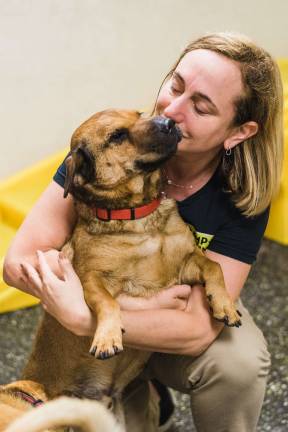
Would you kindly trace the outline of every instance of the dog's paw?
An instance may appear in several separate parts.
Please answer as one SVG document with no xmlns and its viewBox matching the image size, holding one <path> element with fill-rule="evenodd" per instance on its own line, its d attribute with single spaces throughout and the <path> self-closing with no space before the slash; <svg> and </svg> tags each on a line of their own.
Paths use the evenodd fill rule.
<svg viewBox="0 0 288 432">
<path fill-rule="evenodd" d="M 218 300 L 213 299 L 212 295 L 207 296 L 207 297 L 213 317 L 217 320 L 223 322 L 226 326 L 233 327 L 238 327 L 242 326 L 241 319 L 242 314 L 235 307 L 232 301 L 226 301 L 221 304 Z"/>
<path fill-rule="evenodd" d="M 106 329 L 97 328 L 91 347 L 89 353 L 99 359 L 105 360 L 119 354 L 123 351 L 122 338 L 122 330 L 120 327 L 118 332 L 114 329 L 110 331 Z"/>
</svg>

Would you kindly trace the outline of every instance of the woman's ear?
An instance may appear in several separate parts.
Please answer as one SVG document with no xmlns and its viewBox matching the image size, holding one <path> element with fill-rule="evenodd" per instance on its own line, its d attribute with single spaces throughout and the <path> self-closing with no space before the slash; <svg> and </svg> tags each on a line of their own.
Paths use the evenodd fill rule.
<svg viewBox="0 0 288 432">
<path fill-rule="evenodd" d="M 240 143 L 248 139 L 257 134 L 259 128 L 257 123 L 253 121 L 248 121 L 240 126 L 233 129 L 230 135 L 225 139 L 224 144 L 224 149 L 226 150 L 231 149 Z"/>
</svg>

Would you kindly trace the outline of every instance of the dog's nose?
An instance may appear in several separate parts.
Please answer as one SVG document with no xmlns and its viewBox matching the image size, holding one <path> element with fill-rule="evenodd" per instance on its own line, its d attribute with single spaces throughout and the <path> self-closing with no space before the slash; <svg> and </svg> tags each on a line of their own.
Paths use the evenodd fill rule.
<svg viewBox="0 0 288 432">
<path fill-rule="evenodd" d="M 161 132 L 168 134 L 175 125 L 175 122 L 171 119 L 159 116 L 159 117 L 154 118 L 154 122 Z"/>
</svg>

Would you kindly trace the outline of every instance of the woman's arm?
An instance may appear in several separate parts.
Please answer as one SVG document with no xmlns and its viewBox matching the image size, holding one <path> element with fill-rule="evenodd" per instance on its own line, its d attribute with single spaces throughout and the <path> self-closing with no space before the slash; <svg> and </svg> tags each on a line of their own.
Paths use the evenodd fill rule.
<svg viewBox="0 0 288 432">
<path fill-rule="evenodd" d="M 3 275 L 4 279 L 7 284 L 18 288 L 41 298 L 39 291 L 32 285 L 27 285 L 23 279 L 23 271 L 21 265 L 28 262 L 37 268 L 38 263 L 36 253 L 37 249 L 44 251 L 50 266 L 56 274 L 61 275 L 58 263 L 58 252 L 69 237 L 73 229 L 76 218 L 72 198 L 69 194 L 65 200 L 63 197 L 63 188 L 53 181 L 52 181 L 36 203 L 28 215 L 19 229 L 9 248 L 4 262 Z"/>
<path fill-rule="evenodd" d="M 203 287 L 195 286 L 191 289 L 186 286 L 178 286 L 165 290 L 148 300 L 144 299 L 121 296 L 120 300 L 122 320 L 126 332 L 123 336 L 124 345 L 145 350 L 196 356 L 202 353 L 216 338 L 225 325 L 213 319 L 209 310 Z M 25 269 L 30 284 L 38 284 L 43 294 L 42 298 L 45 308 L 60 321 L 63 325 L 76 334 L 83 336 L 93 335 L 96 327 L 96 320 L 84 300 L 81 284 L 68 260 L 64 259 L 61 265 L 64 275 L 64 280 L 58 279 L 40 258 L 40 276 L 30 265 Z M 213 253 L 213 258 L 219 262 L 222 266 L 228 291 L 234 300 L 238 297 L 248 275 L 250 266 L 221 255 Z M 67 313 L 63 313 L 68 294 L 72 297 L 69 303 L 69 309 Z M 231 331 L 242 331 L 236 328 Z"/>
<path fill-rule="evenodd" d="M 207 349 L 210 344 L 215 340 L 225 325 L 218 322 L 212 318 L 205 295 L 203 287 L 199 286 L 194 286 L 191 291 L 189 298 L 188 304 L 185 311 L 178 310 L 136 311 L 122 311 L 122 319 L 126 332 L 124 336 L 124 342 L 127 346 L 154 351 L 165 352 L 195 356 L 200 354 Z M 208 250 L 206 256 L 220 264 L 224 275 L 226 287 L 231 297 L 234 301 L 238 299 L 241 291 L 248 276 L 251 266 L 242 262 Z M 241 331 L 241 326 L 240 329 L 234 327 L 233 331 Z"/>
</svg>

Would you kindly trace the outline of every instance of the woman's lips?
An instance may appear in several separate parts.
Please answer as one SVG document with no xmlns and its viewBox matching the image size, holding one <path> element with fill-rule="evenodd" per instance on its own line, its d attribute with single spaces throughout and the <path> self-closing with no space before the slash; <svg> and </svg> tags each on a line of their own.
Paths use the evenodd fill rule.
<svg viewBox="0 0 288 432">
<path fill-rule="evenodd" d="M 193 137 L 189 134 L 188 134 L 181 130 L 181 127 L 180 129 L 182 133 L 182 138 L 185 139 L 190 139 Z"/>
</svg>

